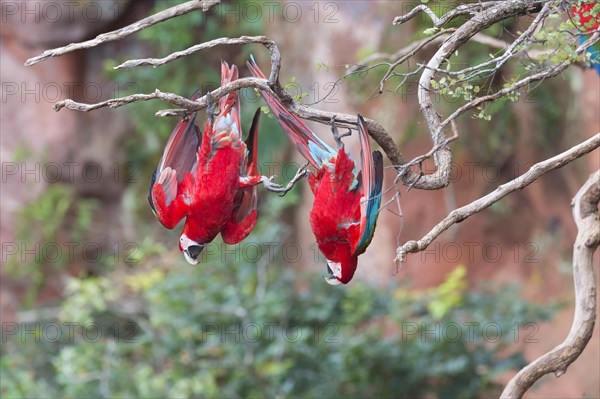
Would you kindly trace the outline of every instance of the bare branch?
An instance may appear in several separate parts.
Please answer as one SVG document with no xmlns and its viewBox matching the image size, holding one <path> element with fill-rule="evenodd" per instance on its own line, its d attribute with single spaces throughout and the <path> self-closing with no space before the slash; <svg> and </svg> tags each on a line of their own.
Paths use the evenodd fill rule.
<svg viewBox="0 0 600 399">
<path fill-rule="evenodd" d="M 222 0 L 193 0 L 164 10 L 120 29 L 102 34 L 93 39 L 78 43 L 72 43 L 66 46 L 45 51 L 41 54 L 27 60 L 24 65 L 30 66 L 49 58 L 59 56 L 77 50 L 91 48 L 106 42 L 123 39 L 125 37 L 151 26 L 181 15 L 183 15 L 195 10 L 200 9 L 205 12 L 216 5 Z"/>
<path fill-rule="evenodd" d="M 146 101 L 157 99 L 185 108 L 181 110 L 169 110 L 174 112 L 170 115 L 181 115 L 187 112 L 200 110 L 206 108 L 207 104 L 207 94 L 196 101 L 190 100 L 172 93 L 164 93 L 157 89 L 154 93 L 148 94 L 136 94 L 92 104 L 79 103 L 69 99 L 57 102 L 53 107 L 57 111 L 65 107 L 74 110 L 86 112 L 105 107 L 116 108 L 135 102 Z M 236 80 L 218 88 L 210 93 L 211 100 L 215 102 L 220 98 L 230 93 L 243 88 L 258 88 L 271 91 L 266 80 L 257 78 L 250 77 Z"/>
<path fill-rule="evenodd" d="M 596 318 L 596 280 L 593 261 L 593 255 L 600 243 L 600 217 L 598 213 L 598 204 L 600 200 L 600 169 L 591 175 L 572 201 L 573 215 L 578 231 L 573 250 L 573 273 L 575 293 L 575 312 L 570 332 L 563 342 L 519 371 L 509 382 L 500 397 L 506 399 L 520 398 L 538 380 L 546 374 L 553 373 L 558 377 L 565 373 L 569 365 L 575 361 L 585 348 L 592 336 Z"/>
<path fill-rule="evenodd" d="M 404 164 L 404 157 L 385 128 L 375 121 L 367 119 L 366 123 L 370 134 L 381 147 L 393 164 L 398 167 L 400 178 L 405 185 L 421 189 L 438 189 L 446 186 L 449 181 L 451 155 L 447 145 L 450 141 L 444 137 L 440 123 L 440 118 L 434 108 L 430 93 L 430 82 L 436 70 L 453 52 L 470 38 L 479 35 L 481 30 L 494 23 L 507 17 L 524 13 L 545 1 L 540 0 L 512 1 L 505 2 L 488 2 L 483 5 L 466 5 L 459 9 L 460 13 L 476 13 L 474 17 L 446 39 L 421 76 L 419 91 L 419 100 L 422 112 L 427 122 L 433 141 L 432 152 L 437 171 L 430 175 L 417 174 Z M 277 44 L 263 36 L 252 37 L 245 36 L 238 38 L 223 38 L 196 45 L 159 59 L 147 59 L 127 61 L 117 68 L 126 68 L 145 65 L 158 66 L 203 49 L 220 45 L 234 45 L 254 43 L 262 44 L 270 51 L 272 68 L 268 81 L 250 78 L 243 78 L 219 88 L 211 93 L 211 99 L 215 100 L 235 90 L 251 87 L 271 92 L 293 113 L 300 117 L 326 124 L 335 116 L 337 122 L 346 127 L 356 128 L 355 116 L 322 111 L 297 103 L 281 85 L 279 81 L 279 72 L 281 64 L 281 57 Z M 158 90 L 150 94 L 140 94 L 109 100 L 96 104 L 83 104 L 68 100 L 61 101 L 54 106 L 58 110 L 65 106 L 75 110 L 88 111 L 103 107 L 118 107 L 132 102 L 159 99 L 184 108 L 179 110 L 165 110 L 157 112 L 158 116 L 176 115 L 186 112 L 200 110 L 206 106 L 206 96 L 194 102 L 171 93 L 163 93 Z M 443 37 L 443 33 L 439 31 L 436 35 L 418 42 L 395 62 L 395 67 L 422 48 Z M 144 27 L 143 23 L 148 18 L 130 26 L 127 34 Z M 68 46 L 50 56 L 54 56 L 74 50 Z M 189 7 L 199 7 L 199 2 L 185 3 Z M 159 13 L 152 17 L 152 24 L 160 21 L 156 17 Z M 115 31 L 100 38 L 115 36 Z M 212 4 L 200 2 L 208 7 Z M 181 13 L 190 11 L 179 9 Z M 428 12 L 426 7 L 420 11 Z M 411 74 L 419 73 L 420 69 Z"/>
<path fill-rule="evenodd" d="M 393 25 L 398 25 L 403 23 L 413 18 L 423 12 L 427 14 L 436 25 L 439 19 L 436 15 L 430 8 L 423 4 L 420 4 L 412 9 L 410 12 L 404 15 L 396 17 L 393 21 Z"/>
<path fill-rule="evenodd" d="M 441 17 L 439 19 L 432 10 L 423 4 L 417 6 L 408 13 L 404 15 L 396 17 L 393 22 L 394 25 L 398 25 L 408 21 L 423 12 L 424 12 L 431 18 L 435 28 L 440 28 L 450 21 L 460 16 L 469 15 L 474 15 L 502 3 L 502 1 L 493 1 L 483 2 L 479 1 L 478 3 L 463 4 L 456 7 Z"/>
<path fill-rule="evenodd" d="M 285 102 L 292 102 L 293 98 L 284 90 L 279 81 L 279 75 L 281 64 L 281 55 L 278 47 L 275 42 L 264 36 L 243 36 L 239 38 L 222 38 L 192 46 L 186 50 L 175 52 L 161 59 L 141 59 L 128 61 L 116 67 L 115 69 L 151 65 L 155 67 L 165 64 L 181 57 L 190 55 L 203 49 L 214 47 L 218 45 L 236 45 L 256 43 L 261 44 L 269 50 L 271 63 L 271 71 L 268 82 L 270 91 L 275 95 L 279 97 Z M 175 114 L 176 110 L 169 110 L 169 112 L 160 113 L 160 116 L 170 116 Z M 260 88 L 264 88 L 264 85 L 254 86 L 248 80 L 247 85 L 239 88 L 249 87 Z M 231 92 L 228 91 L 222 94 L 214 94 L 220 97 Z M 206 106 L 204 102 L 202 108 Z"/>
<path fill-rule="evenodd" d="M 514 42 L 509 45 L 501 56 L 493 58 L 483 63 L 460 70 L 448 72 L 437 69 L 436 72 L 443 72 L 447 74 L 458 75 L 473 72 L 462 79 L 458 80 L 457 83 L 469 80 L 480 74 L 487 72 L 492 72 L 497 70 L 505 64 L 507 60 L 513 57 L 523 43 L 529 40 L 531 36 L 538 28 L 545 19 L 550 14 L 551 8 L 551 3 L 547 3 L 529 26 Z M 490 69 L 481 69 L 494 64 L 494 67 Z"/>
<path fill-rule="evenodd" d="M 150 66 L 157 67 L 185 56 L 188 56 L 198 51 L 222 45 L 240 45 L 254 43 L 266 44 L 268 48 L 276 45 L 273 41 L 264 36 L 243 36 L 238 38 L 221 38 L 198 44 L 188 48 L 186 50 L 175 52 L 163 58 L 149 58 L 145 59 L 129 60 L 113 68 L 116 69 L 124 69 L 142 66 Z"/>
<path fill-rule="evenodd" d="M 436 35 L 435 41 L 428 37 L 414 42 L 392 54 L 379 52 L 370 55 L 358 61 L 348 69 L 348 74 L 365 70 L 368 64 L 377 60 L 392 62 L 396 62 L 405 54 L 418 46 L 420 51 L 421 50 L 440 43 L 447 39 L 451 33 L 455 32 L 457 28 L 447 28 L 449 29 L 439 31 Z M 493 48 L 505 50 L 511 46 L 511 43 L 488 36 L 482 33 L 477 33 L 470 40 Z M 536 59 L 543 55 L 548 54 L 549 50 L 535 50 L 529 49 L 513 53 L 514 56 L 521 55 L 529 58 Z M 387 65 L 388 67 L 392 65 L 386 62 L 382 62 L 378 64 L 369 66 L 369 68 Z M 447 73 L 448 71 L 440 70 Z"/>
<path fill-rule="evenodd" d="M 426 153 L 415 158 L 409 162 L 399 166 L 394 166 L 398 171 L 398 175 L 395 183 L 406 173 L 407 169 L 415 165 L 421 164 L 426 160 L 432 157 L 437 151 L 443 147 L 445 147 L 450 143 L 458 139 L 459 137 L 456 124 L 452 121 L 451 125 L 452 125 L 453 136 L 446 138 L 443 142 L 438 144 L 434 146 Z"/>
<path fill-rule="evenodd" d="M 447 13 L 443 16 L 435 23 L 435 27 L 439 28 L 454 19 L 460 16 L 469 15 L 473 15 L 486 9 L 496 6 L 501 1 L 495 1 L 483 2 L 479 1 L 478 3 L 464 4 L 457 7 Z"/>
<path fill-rule="evenodd" d="M 195 102 L 172 93 L 164 93 L 157 90 L 153 93 L 147 94 L 136 94 L 92 104 L 79 103 L 69 99 L 58 102 L 53 108 L 57 111 L 65 107 L 74 110 L 86 112 L 105 107 L 116 108 L 132 103 L 157 99 L 182 107 L 182 109 L 170 109 L 157 112 L 156 116 L 180 116 L 187 112 L 200 110 L 207 107 L 207 95 L 203 96 Z M 331 120 L 334 116 L 337 124 L 345 127 L 356 128 L 356 115 L 343 114 L 318 110 L 299 104 L 292 100 L 289 94 L 285 93 L 288 97 L 286 105 L 291 112 L 300 117 L 325 124 L 329 126 Z M 397 165 L 405 164 L 404 158 L 396 145 L 383 126 L 376 121 L 366 118 L 365 121 L 370 135 L 380 146 L 392 162 Z M 267 91 L 273 95 L 277 96 L 269 82 L 263 79 L 247 77 L 236 80 L 218 88 L 210 93 L 211 101 L 215 102 L 220 98 L 234 91 L 244 88 L 254 88 Z M 411 184 L 418 180 L 417 188 L 427 188 L 427 182 L 412 171 L 403 176 L 403 181 Z"/>
<path fill-rule="evenodd" d="M 517 178 L 500 186 L 492 192 L 464 206 L 453 211 L 422 238 L 418 241 L 409 241 L 397 249 L 397 254 L 396 261 L 400 263 L 404 261 L 408 253 L 415 253 L 423 251 L 441 234 L 453 225 L 461 222 L 471 216 L 487 208 L 512 192 L 522 189 L 538 179 L 547 172 L 561 167 L 584 155 L 586 155 L 600 146 L 600 132 L 594 136 L 562 153 L 534 165 L 525 173 Z"/>
<path fill-rule="evenodd" d="M 392 74 L 394 69 L 403 63 L 422 49 L 430 45 L 442 42 L 444 37 L 447 37 L 449 32 L 455 31 L 455 29 L 446 30 L 440 31 L 435 34 L 431 36 L 421 40 L 413 43 L 403 50 L 403 51 L 396 61 L 389 66 L 388 70 L 385 74 L 380 81 L 379 88 L 379 93 L 382 93 L 385 83 L 388 81 Z"/>
</svg>

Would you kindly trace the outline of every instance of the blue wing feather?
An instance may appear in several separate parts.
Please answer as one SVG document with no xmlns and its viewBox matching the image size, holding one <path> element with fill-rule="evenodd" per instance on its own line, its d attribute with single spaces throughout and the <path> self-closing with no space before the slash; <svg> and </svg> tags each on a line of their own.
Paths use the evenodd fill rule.
<svg viewBox="0 0 600 399">
<path fill-rule="evenodd" d="M 368 193 L 365 219 L 366 219 L 365 228 L 354 252 L 356 254 L 360 254 L 364 252 L 370 243 L 374 234 L 378 215 L 382 197 L 383 175 L 383 158 L 381 152 L 375 150 L 372 155 L 374 166 L 374 170 L 375 178 L 373 184 Z"/>
<path fill-rule="evenodd" d="M 361 147 L 361 162 L 360 183 L 364 194 L 361 204 L 360 237 L 354 250 L 354 254 L 359 255 L 365 251 L 372 239 L 374 232 L 381 202 L 383 179 L 383 158 L 381 152 L 377 151 L 371 152 L 371 147 L 368 133 L 365 122 L 361 115 L 358 115 L 358 129 Z"/>
</svg>

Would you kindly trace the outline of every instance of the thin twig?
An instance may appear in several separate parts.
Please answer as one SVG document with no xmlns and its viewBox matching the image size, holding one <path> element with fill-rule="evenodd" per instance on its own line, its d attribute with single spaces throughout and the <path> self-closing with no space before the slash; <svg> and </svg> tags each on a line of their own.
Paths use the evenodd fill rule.
<svg viewBox="0 0 600 399">
<path fill-rule="evenodd" d="M 158 99 L 184 108 L 176 111 L 173 114 L 181 115 L 191 111 L 197 111 L 206 108 L 207 104 L 207 94 L 195 101 L 190 100 L 184 97 L 171 93 L 166 93 L 156 89 L 154 93 L 146 94 L 135 94 L 123 97 L 108 100 L 97 103 L 89 104 L 77 102 L 70 99 L 63 100 L 58 102 L 54 105 L 54 109 L 58 111 L 65 107 L 74 110 L 87 112 L 104 107 L 117 108 L 131 103 Z M 258 88 L 265 89 L 270 91 L 266 80 L 262 79 L 261 78 L 243 78 L 233 81 L 210 92 L 211 101 L 215 102 L 220 98 L 232 92 L 245 88 Z"/>
<path fill-rule="evenodd" d="M 438 128 L 440 132 L 452 121 L 460 115 L 469 110 L 483 103 L 489 102 L 505 96 L 531 83 L 543 80 L 557 75 L 563 71 L 572 64 L 575 60 L 569 59 L 558 64 L 550 66 L 537 73 L 528 76 L 497 92 L 484 96 L 478 97 L 454 111 L 453 113 L 440 123 Z M 582 54 L 585 50 L 593 45 L 600 40 L 600 33 L 596 33 L 575 50 L 577 54 Z"/>
<path fill-rule="evenodd" d="M 134 33 L 172 18 L 200 9 L 205 12 L 221 2 L 221 0 L 193 0 L 167 9 L 152 15 L 120 29 L 98 35 L 96 38 L 78 43 L 72 43 L 66 46 L 44 51 L 43 53 L 27 60 L 24 65 L 29 67 L 48 58 L 59 56 L 73 51 L 95 47 L 103 43 L 121 39 Z"/>
<path fill-rule="evenodd" d="M 395 68 L 396 68 L 414 55 L 419 51 L 424 48 L 432 44 L 438 43 L 443 41 L 445 36 L 448 36 L 448 32 L 454 31 L 454 29 L 447 30 L 441 31 L 429 37 L 414 43 L 407 47 L 403 53 L 399 56 L 397 60 L 390 65 L 386 73 L 380 81 L 379 88 L 379 93 L 382 93 L 385 84 L 391 76 Z"/>
<path fill-rule="evenodd" d="M 415 7 L 408 13 L 404 15 L 396 17 L 393 21 L 393 25 L 398 25 L 403 23 L 413 18 L 423 12 L 428 15 L 435 24 L 437 23 L 439 19 L 436 15 L 430 8 L 423 4 L 422 4 Z"/>
<path fill-rule="evenodd" d="M 267 43 L 272 45 L 275 43 L 264 36 L 242 36 L 238 38 L 220 38 L 192 46 L 184 50 L 175 52 L 163 58 L 150 58 L 129 60 L 113 68 L 116 69 L 125 69 L 142 66 L 150 66 L 157 67 L 185 56 L 188 56 L 199 51 L 222 45 L 240 45 L 254 43 Z"/>
</svg>

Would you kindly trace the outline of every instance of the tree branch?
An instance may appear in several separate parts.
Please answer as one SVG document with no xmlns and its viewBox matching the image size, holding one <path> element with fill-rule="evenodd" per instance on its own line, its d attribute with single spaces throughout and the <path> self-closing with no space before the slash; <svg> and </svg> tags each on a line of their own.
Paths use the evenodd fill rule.
<svg viewBox="0 0 600 399">
<path fill-rule="evenodd" d="M 254 43 L 266 44 L 269 47 L 276 45 L 273 41 L 264 36 L 242 36 L 238 38 L 220 38 L 195 45 L 184 50 L 175 52 L 163 58 L 152 58 L 129 60 L 113 68 L 116 69 L 125 69 L 142 66 L 150 66 L 157 67 L 185 56 L 188 56 L 198 51 L 222 45 L 240 45 Z"/>
<path fill-rule="evenodd" d="M 561 167 L 584 155 L 586 155 L 600 146 L 600 133 L 597 133 L 595 136 L 577 145 L 572 147 L 566 151 L 553 157 L 533 165 L 527 172 L 513 180 L 502 185 L 492 192 L 464 206 L 453 211 L 420 240 L 407 242 L 397 249 L 397 253 L 396 262 L 404 262 L 408 253 L 415 253 L 423 251 L 441 234 L 453 225 L 461 222 L 471 216 L 487 208 L 512 192 L 522 189 L 538 179 L 547 172 Z"/>
<path fill-rule="evenodd" d="M 508 17 L 525 13 L 534 6 L 542 5 L 545 1 L 539 0 L 531 0 L 527 1 L 512 0 L 498 3 L 479 12 L 468 21 L 462 25 L 443 43 L 439 49 L 429 61 L 419 80 L 418 96 L 420 109 L 426 121 L 435 146 L 441 145 L 445 140 L 440 116 L 434 106 L 431 83 L 438 68 L 461 46 L 477 33 L 497 22 Z M 442 146 L 434 155 L 434 162 L 437 170 L 432 174 L 426 176 L 429 182 L 433 184 L 433 188 L 441 188 L 448 185 L 451 171 L 451 152 L 447 148 Z"/>
<path fill-rule="evenodd" d="M 449 142 L 443 133 L 443 129 L 457 113 L 453 114 L 442 123 L 438 114 L 433 105 L 431 85 L 431 80 L 441 64 L 469 39 L 480 35 L 480 31 L 500 20 L 536 9 L 548 0 L 512 0 L 504 2 L 490 2 L 460 6 L 436 21 L 440 26 L 459 15 L 474 14 L 473 18 L 458 28 L 446 38 L 440 48 L 428 63 L 419 81 L 419 103 L 424 117 L 427 122 L 433 143 L 432 154 L 437 170 L 432 174 L 415 173 L 406 163 L 402 154 L 392 138 L 381 124 L 368 118 L 366 122 L 369 133 L 380 146 L 397 169 L 399 178 L 406 186 L 422 189 L 438 189 L 446 186 L 449 182 L 451 154 L 447 146 Z M 297 103 L 279 83 L 279 72 L 281 64 L 281 56 L 277 45 L 265 36 L 244 36 L 239 38 L 222 38 L 193 46 L 185 50 L 175 52 L 163 58 L 126 61 L 116 68 L 127 68 L 146 65 L 158 66 L 207 48 L 219 45 L 235 45 L 255 43 L 263 44 L 269 51 L 271 56 L 271 73 L 268 81 L 250 78 L 243 78 L 228 84 L 210 93 L 211 99 L 215 100 L 235 90 L 248 87 L 271 91 L 291 112 L 300 117 L 329 125 L 333 116 L 341 126 L 356 128 L 355 116 L 322 111 Z M 106 41 L 118 39 L 151 25 L 198 8 L 208 9 L 219 2 L 205 0 L 191 2 L 163 11 L 120 30 L 99 36 L 94 40 L 68 46 L 47 52 L 33 59 L 35 63 L 50 56 L 57 56 L 76 49 L 92 47 Z M 185 112 L 196 111 L 206 107 L 206 96 L 194 102 L 171 93 L 163 93 L 157 90 L 150 94 L 136 94 L 95 104 L 83 104 L 68 100 L 61 101 L 54 105 L 56 110 L 66 107 L 82 111 L 88 111 L 103 107 L 118 107 L 132 102 L 159 99 L 184 108 L 179 110 L 165 110 L 157 112 L 158 116 L 176 115 Z M 415 52 L 444 36 L 438 32 L 432 37 L 416 43 L 414 47 L 407 47 L 408 53 L 395 62 L 395 67 Z M 432 15 L 431 10 L 423 6 L 408 13 L 413 16 L 422 11 Z M 483 97 L 475 101 L 483 102 L 489 101 L 491 97 Z M 498 96 L 506 95 L 506 92 L 499 92 Z"/>
<path fill-rule="evenodd" d="M 412 9 L 411 11 L 404 15 L 396 17 L 393 21 L 393 24 L 396 25 L 402 24 L 415 17 L 422 12 L 428 15 L 435 25 L 439 19 L 433 11 L 427 6 L 423 4 L 420 4 Z"/>
<path fill-rule="evenodd" d="M 54 110 L 58 111 L 65 107 L 74 110 L 86 112 L 105 107 L 116 108 L 132 103 L 157 99 L 182 107 L 184 109 L 174 110 L 169 110 L 169 116 L 182 115 L 191 111 L 196 111 L 201 110 L 207 107 L 207 94 L 195 101 L 190 100 L 184 97 L 171 93 L 164 93 L 157 89 L 154 93 L 146 94 L 135 94 L 91 104 L 81 103 L 68 99 L 57 102 L 54 106 Z M 220 87 L 209 93 L 211 97 L 211 101 L 215 102 L 220 98 L 232 92 L 245 88 L 259 88 L 272 92 L 265 79 L 251 77 L 238 79 Z"/>
<path fill-rule="evenodd" d="M 164 10 L 120 29 L 102 34 L 93 39 L 79 43 L 72 43 L 66 46 L 45 51 L 41 54 L 27 60 L 23 65 L 30 66 L 49 58 L 59 56 L 77 50 L 91 48 L 106 42 L 123 39 L 125 37 L 151 26 L 181 15 L 183 15 L 195 10 L 200 9 L 205 12 L 221 2 L 221 0 L 193 0 Z"/>
<path fill-rule="evenodd" d="M 526 391 L 538 380 L 546 374 L 553 373 L 558 377 L 565 373 L 569 365 L 575 361 L 585 348 L 592 335 L 596 318 L 596 281 L 593 262 L 593 255 L 600 243 L 600 218 L 598 212 L 598 204 L 600 200 L 600 169 L 591 175 L 572 201 L 573 215 L 578 231 L 573 250 L 573 273 L 575 293 L 575 313 L 570 332 L 563 342 L 519 371 L 509 382 L 502 393 L 501 397 L 506 399 L 521 398 Z"/>
</svg>

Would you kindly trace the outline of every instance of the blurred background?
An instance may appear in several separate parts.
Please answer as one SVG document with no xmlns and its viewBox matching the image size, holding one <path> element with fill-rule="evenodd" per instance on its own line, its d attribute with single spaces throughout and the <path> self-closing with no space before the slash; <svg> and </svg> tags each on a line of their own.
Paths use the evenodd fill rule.
<svg viewBox="0 0 600 399">
<path fill-rule="evenodd" d="M 219 86 L 220 59 L 239 65 L 241 76 L 249 76 L 244 63 L 252 53 L 265 73 L 269 71 L 268 52 L 258 45 L 213 48 L 159 67 L 116 71 L 111 68 L 127 59 L 159 57 L 214 38 L 265 34 L 278 43 L 282 56 L 281 81 L 296 99 L 324 110 L 363 115 L 379 121 L 391 134 L 408 160 L 429 151 L 431 143 L 416 100 L 416 80 L 391 80 L 382 95 L 370 98 L 386 68 L 380 68 L 334 84 L 350 65 L 376 52 L 393 53 L 422 35 L 430 23 L 425 17 L 394 27 L 392 19 L 417 4 L 397 1 L 263 2 L 225 2 L 204 15 L 200 10 L 168 21 L 121 40 L 24 67 L 24 61 L 44 50 L 95 37 L 178 3 L 171 1 L 83 1 L 67 2 L 2 2 L 1 61 L 2 254 L 0 294 L 2 323 L 0 372 L 2 397 L 333 397 L 494 397 L 521 366 L 560 343 L 571 328 L 573 302 L 571 259 L 576 230 L 568 204 L 588 175 L 600 167 L 598 151 L 549 174 L 443 234 L 425 253 L 411 255 L 399 270 L 393 261 L 398 243 L 420 238 L 450 211 L 484 195 L 528 170 L 530 165 L 554 155 L 600 131 L 600 77 L 578 65 L 532 88 L 514 101 L 500 101 L 484 109 L 491 121 L 468 114 L 458 119 L 460 139 L 451 145 L 455 158 L 451 185 L 443 191 L 400 190 L 400 211 L 395 203 L 381 212 L 374 240 L 359 262 L 358 272 L 349 286 L 331 287 L 324 283 L 325 267 L 307 222 L 313 198 L 305 181 L 282 199 L 260 189 L 259 224 L 245 242 L 226 247 L 219 238 L 204 252 L 201 264 L 187 265 L 176 244 L 181 229 L 165 230 L 154 217 L 146 200 L 150 179 L 176 119 L 154 117 L 156 111 L 173 106 L 154 101 L 85 113 L 51 109 L 54 102 L 68 98 L 87 103 L 158 89 L 188 96 L 198 87 L 204 92 Z M 598 327 L 587 349 L 562 377 L 546 376 L 527 393 L 527 398 L 600 398 Z M 286 182 L 302 163 L 272 118 L 264 118 L 259 142 L 261 171 Z M 456 57 L 456 65 L 476 64 L 497 50 L 469 42 Z M 486 34 L 508 40 L 532 20 L 524 16 L 487 29 Z M 495 90 L 523 71 L 523 60 L 507 63 L 487 85 Z M 263 105 L 252 90 L 242 91 L 244 129 L 256 108 Z M 446 115 L 458 100 L 438 97 L 437 105 Z M 325 141 L 333 142 L 327 126 L 310 124 Z M 436 49 L 421 52 L 409 66 L 428 59 Z M 439 15 L 459 3 L 443 2 L 434 9 Z M 394 184 L 394 172 L 387 168 L 384 189 Z M 349 149 L 359 150 L 355 135 L 345 139 Z"/>
</svg>

